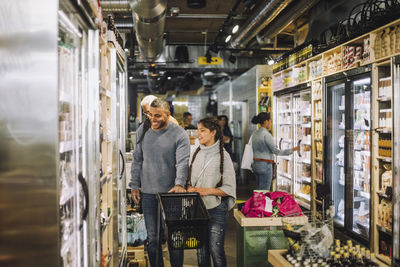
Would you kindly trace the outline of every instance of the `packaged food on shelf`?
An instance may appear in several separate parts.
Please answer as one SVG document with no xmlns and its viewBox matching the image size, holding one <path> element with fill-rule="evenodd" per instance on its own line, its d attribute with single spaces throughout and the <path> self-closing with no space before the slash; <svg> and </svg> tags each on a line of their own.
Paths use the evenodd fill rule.
<svg viewBox="0 0 400 267">
<path fill-rule="evenodd" d="M 381 192 L 383 192 L 385 193 L 387 188 L 390 187 L 392 187 L 392 171 L 391 164 L 383 164 L 384 171 L 381 176 Z"/>
<path fill-rule="evenodd" d="M 370 41 L 370 37 L 368 37 L 363 40 L 363 52 L 362 57 L 364 62 L 369 62 L 370 60 L 370 48 L 371 50 Z"/>
<path fill-rule="evenodd" d="M 378 84 L 378 97 L 382 98 L 386 98 L 391 99 L 392 95 L 392 88 L 391 83 L 392 85 L 391 77 L 387 77 L 383 78 L 380 78 Z"/>
<path fill-rule="evenodd" d="M 378 151 L 378 155 L 384 157 L 391 157 L 392 155 L 392 150 L 391 148 L 387 148 L 379 147 Z"/>
<path fill-rule="evenodd" d="M 322 57 L 321 59 L 314 61 L 309 62 L 309 67 L 310 79 L 313 79 L 322 75 L 323 69 L 323 62 Z"/>
<path fill-rule="evenodd" d="M 381 199 L 381 200 L 378 206 L 378 214 L 377 223 L 378 225 L 387 229 L 391 231 L 392 229 L 392 205 L 391 201 L 385 199 Z"/>
<path fill-rule="evenodd" d="M 392 127 L 392 110 L 390 109 L 380 109 L 379 112 L 379 121 L 378 123 L 379 127 L 393 128 Z"/>
</svg>

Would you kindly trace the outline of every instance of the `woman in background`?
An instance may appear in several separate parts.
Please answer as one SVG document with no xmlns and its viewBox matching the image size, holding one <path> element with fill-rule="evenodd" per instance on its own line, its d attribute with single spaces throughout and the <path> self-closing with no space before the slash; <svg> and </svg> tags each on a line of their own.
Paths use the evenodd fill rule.
<svg viewBox="0 0 400 267">
<path fill-rule="evenodd" d="M 210 118 L 201 119 L 198 125 L 198 138 L 200 145 L 190 157 L 189 174 L 187 192 L 198 192 L 202 198 L 209 215 L 209 243 L 197 250 L 198 266 L 211 266 L 210 255 L 211 254 L 214 267 L 223 267 L 227 266 L 224 244 L 228 211 L 235 205 L 236 193 L 236 176 L 231 159 L 223 147 L 223 136 L 218 121 Z"/>
<path fill-rule="evenodd" d="M 232 148 L 233 136 L 229 127 L 228 124 L 229 121 L 227 116 L 225 115 L 221 115 L 219 116 L 218 117 L 218 121 L 222 131 L 223 137 L 223 141 L 225 150 L 228 152 L 232 160 Z"/>
<path fill-rule="evenodd" d="M 281 150 L 276 147 L 275 142 L 270 132 L 272 124 L 271 117 L 269 112 L 262 112 L 257 115 L 253 117 L 251 122 L 254 124 L 260 124 L 261 127 L 254 132 L 252 136 L 252 144 L 254 160 L 252 168 L 254 173 L 256 176 L 259 190 L 270 190 L 271 182 L 273 177 L 273 173 L 274 155 L 290 155 L 295 151 L 299 150 L 299 146 L 289 149 Z"/>
</svg>

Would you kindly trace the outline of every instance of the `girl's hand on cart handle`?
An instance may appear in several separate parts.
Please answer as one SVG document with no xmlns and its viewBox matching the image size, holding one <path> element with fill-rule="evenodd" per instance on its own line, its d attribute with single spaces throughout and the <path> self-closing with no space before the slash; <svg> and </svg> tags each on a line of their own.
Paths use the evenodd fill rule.
<svg viewBox="0 0 400 267">
<path fill-rule="evenodd" d="M 175 185 L 173 188 L 168 191 L 168 193 L 182 193 L 187 192 L 185 188 L 179 185 Z"/>
<path fill-rule="evenodd" d="M 132 190 L 131 193 L 132 200 L 136 203 L 139 203 L 140 201 L 140 190 L 138 189 L 134 189 L 136 190 Z"/>
</svg>

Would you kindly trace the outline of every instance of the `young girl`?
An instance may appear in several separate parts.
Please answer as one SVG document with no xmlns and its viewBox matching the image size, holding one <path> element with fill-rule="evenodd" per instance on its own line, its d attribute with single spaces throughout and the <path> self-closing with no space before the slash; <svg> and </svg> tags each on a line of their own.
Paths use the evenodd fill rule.
<svg viewBox="0 0 400 267">
<path fill-rule="evenodd" d="M 210 118 L 201 119 L 198 125 L 198 137 L 200 145 L 191 156 L 189 169 L 188 192 L 197 192 L 200 194 L 209 214 L 209 244 L 205 244 L 203 248 L 197 250 L 198 266 L 211 266 L 210 253 L 215 267 L 227 266 L 224 248 L 227 215 L 229 210 L 234 206 L 236 197 L 236 184 L 235 173 L 231 159 L 229 155 L 224 148 L 223 136 L 218 121 Z"/>
</svg>

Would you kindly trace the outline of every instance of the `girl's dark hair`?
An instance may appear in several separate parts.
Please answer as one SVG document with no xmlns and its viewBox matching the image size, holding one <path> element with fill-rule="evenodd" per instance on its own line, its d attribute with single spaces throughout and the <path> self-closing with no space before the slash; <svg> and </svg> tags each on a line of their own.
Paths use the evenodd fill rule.
<svg viewBox="0 0 400 267">
<path fill-rule="evenodd" d="M 220 141 L 219 145 L 220 155 L 220 172 L 221 178 L 218 184 L 217 183 L 217 187 L 221 186 L 223 182 L 223 173 L 224 167 L 223 169 L 224 161 L 224 148 L 223 135 L 219 123 L 218 125 L 218 121 L 212 118 L 204 118 L 199 121 L 199 125 L 203 125 L 203 126 L 211 131 L 216 131 L 216 132 L 214 139 L 217 143 L 218 139 Z M 199 151 L 201 150 L 200 146 L 199 146 L 194 153 L 191 161 L 189 166 L 188 177 L 187 185 L 191 185 L 191 176 L 192 166 L 195 159 Z"/>
<path fill-rule="evenodd" d="M 269 121 L 271 119 L 270 114 L 269 112 L 262 112 L 252 118 L 251 122 L 254 124 L 262 124 L 266 121 Z"/>
</svg>

